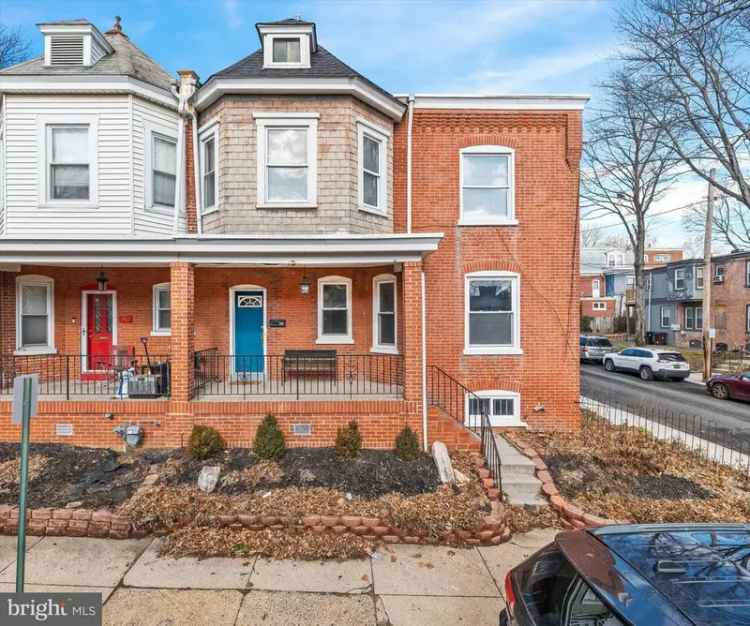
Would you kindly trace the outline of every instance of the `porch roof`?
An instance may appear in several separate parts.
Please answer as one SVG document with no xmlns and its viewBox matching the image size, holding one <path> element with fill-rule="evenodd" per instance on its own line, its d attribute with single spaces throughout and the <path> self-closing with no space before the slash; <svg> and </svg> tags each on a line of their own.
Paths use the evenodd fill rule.
<svg viewBox="0 0 750 626">
<path fill-rule="evenodd" d="M 280 235 L 184 235 L 169 237 L 145 238 L 97 239 L 90 238 L 33 240 L 26 238 L 3 238 L 0 247 L 0 265 L 53 265 L 84 266 L 93 264 L 127 266 L 162 266 L 174 261 L 185 261 L 201 266 L 231 265 L 236 266 L 316 266 L 375 265 L 418 260 L 437 249 L 443 233 L 341 234 L 310 234 Z"/>
</svg>

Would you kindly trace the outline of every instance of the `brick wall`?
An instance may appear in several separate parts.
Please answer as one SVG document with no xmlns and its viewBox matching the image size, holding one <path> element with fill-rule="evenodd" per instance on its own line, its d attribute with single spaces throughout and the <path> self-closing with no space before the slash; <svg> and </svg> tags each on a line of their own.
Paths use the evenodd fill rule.
<svg viewBox="0 0 750 626">
<path fill-rule="evenodd" d="M 413 230 L 444 232 L 440 248 L 426 259 L 428 362 L 438 365 L 473 390 L 498 389 L 520 392 L 522 417 L 534 428 L 569 428 L 577 426 L 579 415 L 576 403 L 579 392 L 578 342 L 579 314 L 578 184 L 581 143 L 581 117 L 579 112 L 511 112 L 430 110 L 416 109 L 414 115 Z M 480 270 L 506 270 L 520 273 L 521 337 L 522 356 L 477 356 L 464 354 L 464 274 Z M 516 150 L 516 215 L 520 225 L 503 227 L 459 226 L 459 150 L 467 146 L 488 144 L 510 146 Z M 395 224 L 405 224 L 405 190 L 397 187 Z M 393 159 L 399 169 L 405 161 L 405 141 L 397 131 L 397 148 L 402 152 Z"/>
<path fill-rule="evenodd" d="M 750 303 L 750 288 L 747 284 L 746 273 L 746 265 L 748 257 L 723 260 L 714 264 L 724 266 L 724 283 L 712 283 L 712 295 L 713 301 L 712 314 L 713 326 L 717 328 L 716 343 L 720 342 L 725 343 L 731 348 L 745 346 L 750 340 L 750 335 L 747 331 L 747 307 Z"/>
<path fill-rule="evenodd" d="M 358 157 L 357 120 L 362 118 L 389 130 L 393 128 L 393 121 L 349 96 L 233 96 L 224 96 L 200 115 L 200 125 L 216 119 L 219 123 L 219 209 L 203 218 L 204 233 L 313 232 L 392 232 L 391 194 L 392 184 L 392 142 L 388 142 L 387 161 L 383 166 L 389 174 L 389 214 L 384 217 L 358 210 Z M 267 209 L 258 208 L 256 186 L 257 169 L 256 122 L 252 113 L 260 111 L 289 112 L 309 112 L 319 114 L 317 139 L 318 151 L 318 179 L 317 208 Z"/>
</svg>

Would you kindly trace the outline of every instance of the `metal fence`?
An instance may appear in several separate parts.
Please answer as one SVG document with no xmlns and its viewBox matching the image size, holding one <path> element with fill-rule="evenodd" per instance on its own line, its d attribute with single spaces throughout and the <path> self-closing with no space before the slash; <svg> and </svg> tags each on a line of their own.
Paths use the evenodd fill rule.
<svg viewBox="0 0 750 626">
<path fill-rule="evenodd" d="M 604 428 L 609 424 L 638 430 L 651 438 L 680 445 L 699 454 L 709 461 L 718 464 L 732 467 L 740 471 L 750 480 L 750 428 L 743 432 L 723 426 L 718 422 L 684 412 L 669 411 L 655 407 L 635 406 L 610 400 L 604 401 L 581 397 L 580 404 L 582 411 L 582 426 L 589 429 Z"/>
<path fill-rule="evenodd" d="M 170 384 L 169 356 L 160 355 L 119 354 L 93 356 L 81 355 L 57 354 L 33 355 L 0 355 L 0 395 L 12 394 L 14 377 L 24 374 L 39 374 L 40 395 L 67 400 L 85 398 L 168 397 Z"/>
<path fill-rule="evenodd" d="M 334 351 L 321 351 L 320 355 L 311 354 L 305 355 L 223 355 L 212 349 L 195 352 L 194 397 L 228 396 L 246 398 L 262 396 L 299 399 L 303 397 L 322 396 L 337 396 L 345 398 L 363 396 L 397 398 L 403 396 L 404 374 L 403 356 L 397 355 L 369 354 L 365 355 L 339 354 Z"/>
<path fill-rule="evenodd" d="M 429 404 L 437 407 L 452 417 L 463 426 L 478 436 L 482 452 L 490 472 L 502 497 L 502 476 L 501 463 L 494 432 L 486 408 L 486 401 L 480 398 L 470 390 L 439 367 L 433 365 L 428 368 L 428 378 L 427 383 Z"/>
</svg>

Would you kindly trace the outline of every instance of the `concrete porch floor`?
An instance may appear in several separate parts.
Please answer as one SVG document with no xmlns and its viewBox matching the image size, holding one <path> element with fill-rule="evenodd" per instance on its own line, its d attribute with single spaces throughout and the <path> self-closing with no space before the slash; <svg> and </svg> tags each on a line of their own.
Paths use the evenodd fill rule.
<svg viewBox="0 0 750 626">
<path fill-rule="evenodd" d="M 552 539 L 557 531 L 540 530 L 518 536 L 500 546 L 459 549 L 445 547 L 400 545 L 388 546 L 369 559 L 335 562 L 274 561 L 256 557 L 244 559 L 213 558 L 201 560 L 186 558 L 177 560 L 158 557 L 158 540 L 119 540 L 29 537 L 26 570 L 26 591 L 97 592 L 103 594 L 105 626 L 184 624 L 196 626 L 248 626 L 261 623 L 268 626 L 365 625 L 378 626 L 472 624 L 495 624 L 503 604 L 502 591 L 506 572 Z M 14 591 L 16 537 L 0 537 L 0 591 Z"/>
</svg>

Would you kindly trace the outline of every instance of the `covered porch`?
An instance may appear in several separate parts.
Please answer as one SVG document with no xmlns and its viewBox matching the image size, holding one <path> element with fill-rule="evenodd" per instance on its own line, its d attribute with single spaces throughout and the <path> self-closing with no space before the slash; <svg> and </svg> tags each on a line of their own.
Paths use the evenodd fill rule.
<svg viewBox="0 0 750 626">
<path fill-rule="evenodd" d="M 423 256 L 436 248 L 441 235 L 390 235 L 292 236 L 281 238 L 191 237 L 142 241 L 11 242 L 0 255 L 2 353 L 0 357 L 0 399 L 9 397 L 15 374 L 40 373 L 42 398 L 61 401 L 162 399 L 174 402 L 246 402 L 340 400 L 415 400 L 421 395 L 421 268 Z"/>
</svg>

